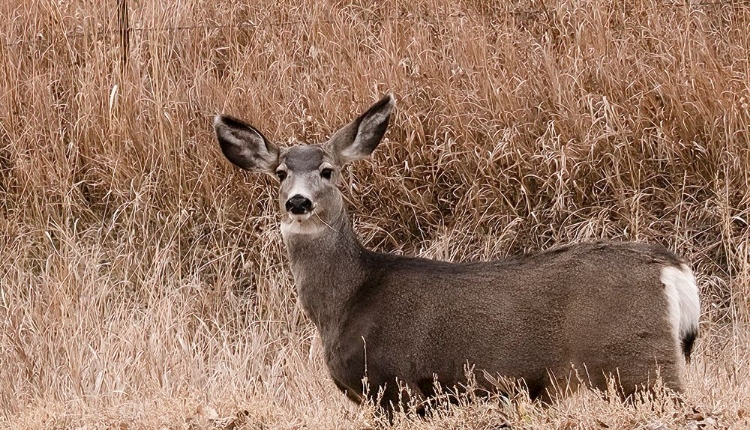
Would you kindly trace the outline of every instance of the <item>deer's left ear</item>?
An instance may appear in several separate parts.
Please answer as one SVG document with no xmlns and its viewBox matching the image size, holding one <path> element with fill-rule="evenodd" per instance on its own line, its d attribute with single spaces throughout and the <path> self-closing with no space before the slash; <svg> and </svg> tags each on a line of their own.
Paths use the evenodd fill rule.
<svg viewBox="0 0 750 430">
<path fill-rule="evenodd" d="M 227 159 L 237 166 L 246 170 L 273 174 L 279 162 L 279 149 L 265 138 L 258 130 L 243 122 L 229 116 L 217 115 L 214 119 L 214 126 L 217 138 L 223 153 Z"/>
<path fill-rule="evenodd" d="M 353 121 L 336 132 L 327 143 L 340 166 L 353 161 L 365 158 L 371 154 L 381 141 L 388 127 L 390 115 L 395 105 L 395 100 L 392 95 L 388 94 Z"/>
</svg>

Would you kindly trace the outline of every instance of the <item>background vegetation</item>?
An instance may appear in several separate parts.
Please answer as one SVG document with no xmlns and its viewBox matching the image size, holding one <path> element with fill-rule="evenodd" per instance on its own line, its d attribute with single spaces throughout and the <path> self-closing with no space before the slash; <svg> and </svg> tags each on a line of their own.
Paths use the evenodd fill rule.
<svg viewBox="0 0 750 430">
<path fill-rule="evenodd" d="M 662 243 L 690 260 L 699 280 L 703 299 L 701 335 L 689 374 L 685 405 L 644 403 L 628 408 L 585 392 L 545 409 L 520 398 L 510 403 L 498 400 L 449 408 L 430 421 L 397 417 L 400 428 L 498 428 L 507 421 L 515 428 L 741 428 L 749 425 L 750 298 L 750 6 L 746 1 L 462 0 L 261 2 L 193 1 L 131 1 L 129 62 L 122 61 L 115 2 L 92 0 L 5 0 L 0 8 L 0 309 L 0 426 L 11 428 L 362 428 L 378 424 L 372 408 L 352 406 L 327 378 L 313 327 L 298 308 L 277 225 L 274 179 L 240 172 L 223 159 L 213 137 L 211 117 L 219 111 L 247 119 L 276 142 L 320 141 L 387 91 L 398 96 L 398 111 L 387 138 L 370 161 L 357 163 L 346 172 L 343 188 L 358 231 L 369 248 L 453 260 L 490 259 L 603 237 Z"/>
</svg>

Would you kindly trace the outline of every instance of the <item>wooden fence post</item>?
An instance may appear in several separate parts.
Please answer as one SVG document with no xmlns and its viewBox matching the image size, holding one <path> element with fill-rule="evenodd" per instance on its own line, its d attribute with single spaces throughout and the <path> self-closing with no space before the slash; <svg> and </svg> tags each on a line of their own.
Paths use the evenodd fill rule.
<svg viewBox="0 0 750 430">
<path fill-rule="evenodd" d="M 129 57 L 130 42 L 129 37 L 130 32 L 129 23 L 129 15 L 128 0 L 118 0 L 118 22 L 120 42 L 120 48 L 121 60 L 120 64 L 121 72 L 123 72 L 127 64 Z"/>
</svg>

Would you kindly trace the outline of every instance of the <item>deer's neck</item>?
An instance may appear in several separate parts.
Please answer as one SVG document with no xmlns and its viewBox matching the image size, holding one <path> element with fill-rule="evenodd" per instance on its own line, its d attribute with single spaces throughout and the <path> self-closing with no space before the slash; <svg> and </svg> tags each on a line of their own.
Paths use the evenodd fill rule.
<svg viewBox="0 0 750 430">
<path fill-rule="evenodd" d="M 366 279 L 365 257 L 368 252 L 362 246 L 352 228 L 346 212 L 342 211 L 338 217 L 316 231 L 300 231 L 296 226 L 282 225 L 282 232 L 289 256 L 290 264 L 298 291 L 299 299 L 304 311 L 317 327 L 324 341 L 327 335 L 338 328 L 344 315 L 346 303 Z"/>
</svg>

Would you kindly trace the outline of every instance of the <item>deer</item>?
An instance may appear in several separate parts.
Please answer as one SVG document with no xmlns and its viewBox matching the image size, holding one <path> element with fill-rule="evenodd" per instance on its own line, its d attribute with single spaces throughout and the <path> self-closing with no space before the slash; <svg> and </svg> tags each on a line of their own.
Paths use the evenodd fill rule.
<svg viewBox="0 0 750 430">
<path fill-rule="evenodd" d="M 280 230 L 302 310 L 315 326 L 321 341 L 324 362 L 334 384 L 354 402 L 371 401 L 390 412 L 410 401 L 423 405 L 440 393 L 440 387 L 466 387 L 473 372 L 475 390 L 497 391 L 499 377 L 520 381 L 531 399 L 551 402 L 553 394 L 586 386 L 606 392 L 612 378 L 624 399 L 641 389 L 650 389 L 658 378 L 663 386 L 679 394 L 684 389 L 683 380 L 698 331 L 700 308 L 698 285 L 687 262 L 660 245 L 638 242 L 597 241 L 563 245 L 541 252 L 508 257 L 494 261 L 450 262 L 366 250 L 354 231 L 338 186 L 344 165 L 367 158 L 382 141 L 395 105 L 395 98 L 389 93 L 322 143 L 278 147 L 251 125 L 227 115 L 214 116 L 214 129 L 222 153 L 232 164 L 247 171 L 275 175 L 279 181 Z"/>
</svg>

